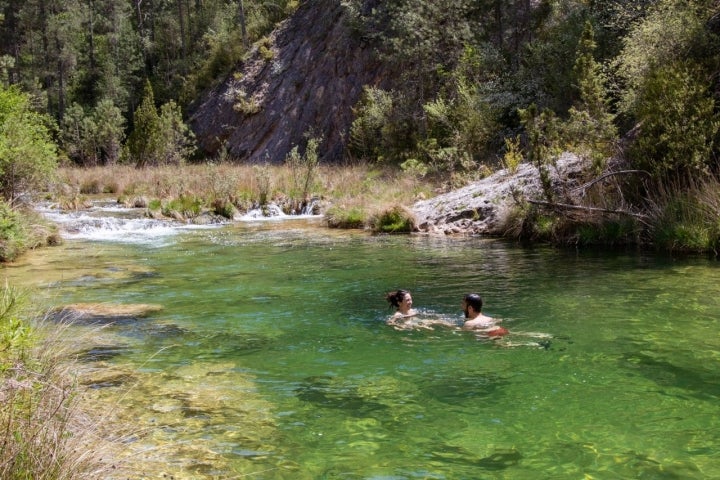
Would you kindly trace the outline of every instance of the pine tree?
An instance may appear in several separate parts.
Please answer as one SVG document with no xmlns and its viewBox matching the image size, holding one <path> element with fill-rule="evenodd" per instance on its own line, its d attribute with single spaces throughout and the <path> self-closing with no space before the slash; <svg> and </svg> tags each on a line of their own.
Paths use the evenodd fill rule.
<svg viewBox="0 0 720 480">
<path fill-rule="evenodd" d="M 152 86 L 148 79 L 146 81 L 143 98 L 141 103 L 134 113 L 133 120 L 133 129 L 128 139 L 127 146 L 131 159 L 136 164 L 136 168 L 143 168 L 149 165 L 155 165 L 158 163 L 159 145 L 161 140 L 160 135 L 160 119 L 155 104 Z"/>
</svg>

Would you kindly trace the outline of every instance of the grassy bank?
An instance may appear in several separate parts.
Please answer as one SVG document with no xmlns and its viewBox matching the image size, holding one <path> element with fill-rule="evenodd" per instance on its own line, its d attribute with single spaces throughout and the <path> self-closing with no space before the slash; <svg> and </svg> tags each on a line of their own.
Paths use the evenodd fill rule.
<svg viewBox="0 0 720 480">
<path fill-rule="evenodd" d="M 282 166 L 211 164 L 160 167 L 140 170 L 127 166 L 59 169 L 58 181 L 52 188 L 51 196 L 66 208 L 80 208 L 90 195 L 107 194 L 128 205 L 146 207 L 151 215 L 186 219 L 206 213 L 229 218 L 268 203 L 276 203 L 287 213 L 296 212 L 310 204 L 315 205 L 315 213 L 323 213 L 330 228 L 368 228 L 377 232 L 407 232 L 413 229 L 413 219 L 407 208 L 420 199 L 431 197 L 446 190 L 446 184 L 394 168 L 368 165 L 326 166 L 291 162 Z M 558 245 L 633 245 L 668 252 L 717 252 L 720 245 L 720 179 L 708 176 L 689 185 L 660 186 L 646 189 L 653 194 L 634 194 L 636 186 L 613 184 L 578 200 L 579 205 L 588 204 L 593 209 L 583 210 L 559 209 L 519 203 L 511 216 L 507 231 L 507 237 L 535 243 L 550 243 Z M 625 210 L 633 214 L 607 214 L 614 210 Z"/>
<path fill-rule="evenodd" d="M 49 480 L 105 477 L 114 467 L 106 462 L 110 457 L 111 445 L 103 439 L 107 436 L 101 432 L 102 422 L 83 409 L 89 405 L 83 404 L 81 387 L 77 384 L 77 367 L 70 358 L 72 344 L 64 335 L 67 325 L 46 321 L 32 321 L 27 319 L 38 318 L 38 314 L 27 307 L 26 297 L 16 290 L 6 285 L 0 292 L 0 427 L 3 433 L 0 439 L 0 478 L 8 480 L 18 479 Z"/>
<path fill-rule="evenodd" d="M 366 165 L 333 166 L 311 165 L 288 165 L 278 166 L 262 165 L 204 164 L 178 167 L 170 166 L 140 170 L 127 166 L 88 168 L 63 168 L 59 170 L 58 182 L 52 189 L 51 195 L 65 208 L 78 208 L 84 204 L 89 195 L 104 194 L 115 197 L 123 204 L 146 207 L 157 215 L 191 217 L 205 211 L 229 218 L 269 203 L 276 203 L 287 213 L 298 212 L 312 201 L 316 206 L 316 213 L 324 213 L 330 226 L 347 228 L 372 227 L 385 213 L 435 194 L 438 185 L 432 181 L 408 174 L 397 168 L 383 168 Z"/>
</svg>

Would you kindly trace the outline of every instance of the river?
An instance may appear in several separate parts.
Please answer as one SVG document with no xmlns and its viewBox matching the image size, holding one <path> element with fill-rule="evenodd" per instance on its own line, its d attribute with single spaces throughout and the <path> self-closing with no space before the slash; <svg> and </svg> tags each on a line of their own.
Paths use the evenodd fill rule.
<svg viewBox="0 0 720 480">
<path fill-rule="evenodd" d="M 92 386 L 98 399 L 116 404 L 129 433 L 125 437 L 127 461 L 137 464 L 138 478 L 373 479 L 692 479 L 720 478 L 720 270 L 716 259 L 588 249 L 527 248 L 493 239 L 414 236 L 374 236 L 365 232 L 325 230 L 317 217 L 243 220 L 220 226 L 192 227 L 152 222 L 106 206 L 89 215 L 48 213 L 64 227 L 65 244 L 31 254 L 3 271 L 11 282 L 32 288 L 37 299 L 51 306 L 75 303 L 154 304 L 162 308 L 146 317 L 125 319 L 103 328 L 82 324 L 76 327 L 86 338 L 85 363 L 98 371 L 114 372 Z M 500 340 L 486 340 L 449 326 L 400 332 L 384 324 L 391 313 L 383 294 L 396 288 L 408 288 L 422 314 L 461 322 L 461 297 L 470 291 L 482 294 L 485 314 L 502 319 L 510 334 Z"/>
</svg>

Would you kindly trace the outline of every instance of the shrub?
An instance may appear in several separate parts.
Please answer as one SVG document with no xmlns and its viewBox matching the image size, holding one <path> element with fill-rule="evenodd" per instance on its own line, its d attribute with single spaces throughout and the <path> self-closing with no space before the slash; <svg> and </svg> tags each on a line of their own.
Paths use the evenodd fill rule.
<svg viewBox="0 0 720 480">
<path fill-rule="evenodd" d="M 709 163 L 713 157 L 712 153 L 717 136 L 720 131 L 720 117 L 715 113 L 716 105 L 700 71 L 689 65 L 659 67 L 647 79 L 636 114 L 641 122 L 640 133 L 630 150 L 631 157 L 637 166 L 654 174 L 662 180 L 677 174 L 692 174 L 706 171 Z"/>
<path fill-rule="evenodd" d="M 370 225 L 373 231 L 377 233 L 409 233 L 413 231 L 415 227 L 415 219 L 411 212 L 399 205 L 395 205 L 372 216 L 370 220 Z"/>
<path fill-rule="evenodd" d="M 55 245 L 61 243 L 57 230 L 57 226 L 44 219 L 38 214 L 31 210 L 20 210 L 11 208 L 8 203 L 0 200 L 0 262 L 7 262 L 14 261 L 27 250 L 46 245 Z"/>
<path fill-rule="evenodd" d="M 237 210 L 233 204 L 233 203 L 226 199 L 215 199 L 212 203 L 212 211 L 216 214 L 228 219 L 233 219 Z"/>
<path fill-rule="evenodd" d="M 361 207 L 353 207 L 347 208 L 343 206 L 333 206 L 326 211 L 324 218 L 329 228 L 350 229 L 356 229 L 363 228 L 366 221 L 366 213 Z"/>
<path fill-rule="evenodd" d="M 181 195 L 180 197 L 171 200 L 163 205 L 162 211 L 163 215 L 178 219 L 184 219 L 196 217 L 202 212 L 202 200 L 194 196 L 189 196 Z"/>
<path fill-rule="evenodd" d="M 503 156 L 503 162 L 504 166 L 509 172 L 513 174 L 517 172 L 519 166 L 522 162 L 523 158 L 520 143 L 520 137 L 519 135 L 513 138 L 505 138 L 505 152 Z"/>
<path fill-rule="evenodd" d="M 290 194 L 294 199 L 302 202 L 308 200 L 317 174 L 317 169 L 319 164 L 318 149 L 323 140 L 315 137 L 309 137 L 305 150 L 301 156 L 296 145 L 285 158 L 285 163 L 290 169 L 292 177 L 292 190 Z"/>
<path fill-rule="evenodd" d="M 0 88 L 0 192 L 4 199 L 12 203 L 16 198 L 27 191 L 41 186 L 54 174 L 57 167 L 57 153 L 48 125 L 52 124 L 49 118 L 32 110 L 30 97 L 13 88 Z"/>
<path fill-rule="evenodd" d="M 104 191 L 98 179 L 91 179 L 84 183 L 80 187 L 80 193 L 89 195 L 90 194 L 98 194 Z"/>
<path fill-rule="evenodd" d="M 23 221 L 18 212 L 14 210 L 5 201 L 0 201 L 0 261 L 4 262 L 13 261 L 23 252 L 28 248 L 28 235 Z"/>
</svg>

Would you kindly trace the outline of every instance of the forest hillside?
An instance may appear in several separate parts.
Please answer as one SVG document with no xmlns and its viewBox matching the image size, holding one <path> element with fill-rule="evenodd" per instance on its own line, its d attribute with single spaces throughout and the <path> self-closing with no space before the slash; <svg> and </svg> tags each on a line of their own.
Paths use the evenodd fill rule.
<svg viewBox="0 0 720 480">
<path fill-rule="evenodd" d="M 663 231 L 676 238 L 689 222 L 703 249 L 720 245 L 718 158 L 720 134 L 720 3 L 716 0 L 509 0 L 384 0 L 279 0 L 271 3 L 246 0 L 171 0 L 160 2 L 133 0 L 0 0 L 0 84 L 8 92 L 0 108 L 3 171 L 2 190 L 10 203 L 27 188 L 40 183 L 55 162 L 83 167 L 128 164 L 140 168 L 189 162 L 285 164 L 308 153 L 325 165 L 357 164 L 373 165 L 436 182 L 443 191 L 464 186 L 503 168 L 512 171 L 524 162 L 535 167 L 542 189 L 542 204 L 517 196 L 514 233 L 528 237 L 567 236 L 567 205 L 576 212 L 571 223 L 620 224 L 618 237 L 626 240 Z M 551 189 L 551 173 L 562 153 L 570 152 L 584 161 L 584 187 L 574 193 Z M 14 129 L 29 107 L 35 114 L 25 130 Z M 36 145 L 35 156 L 12 147 L 17 144 Z M 626 224 L 625 213 L 643 222 Z"/>
</svg>

